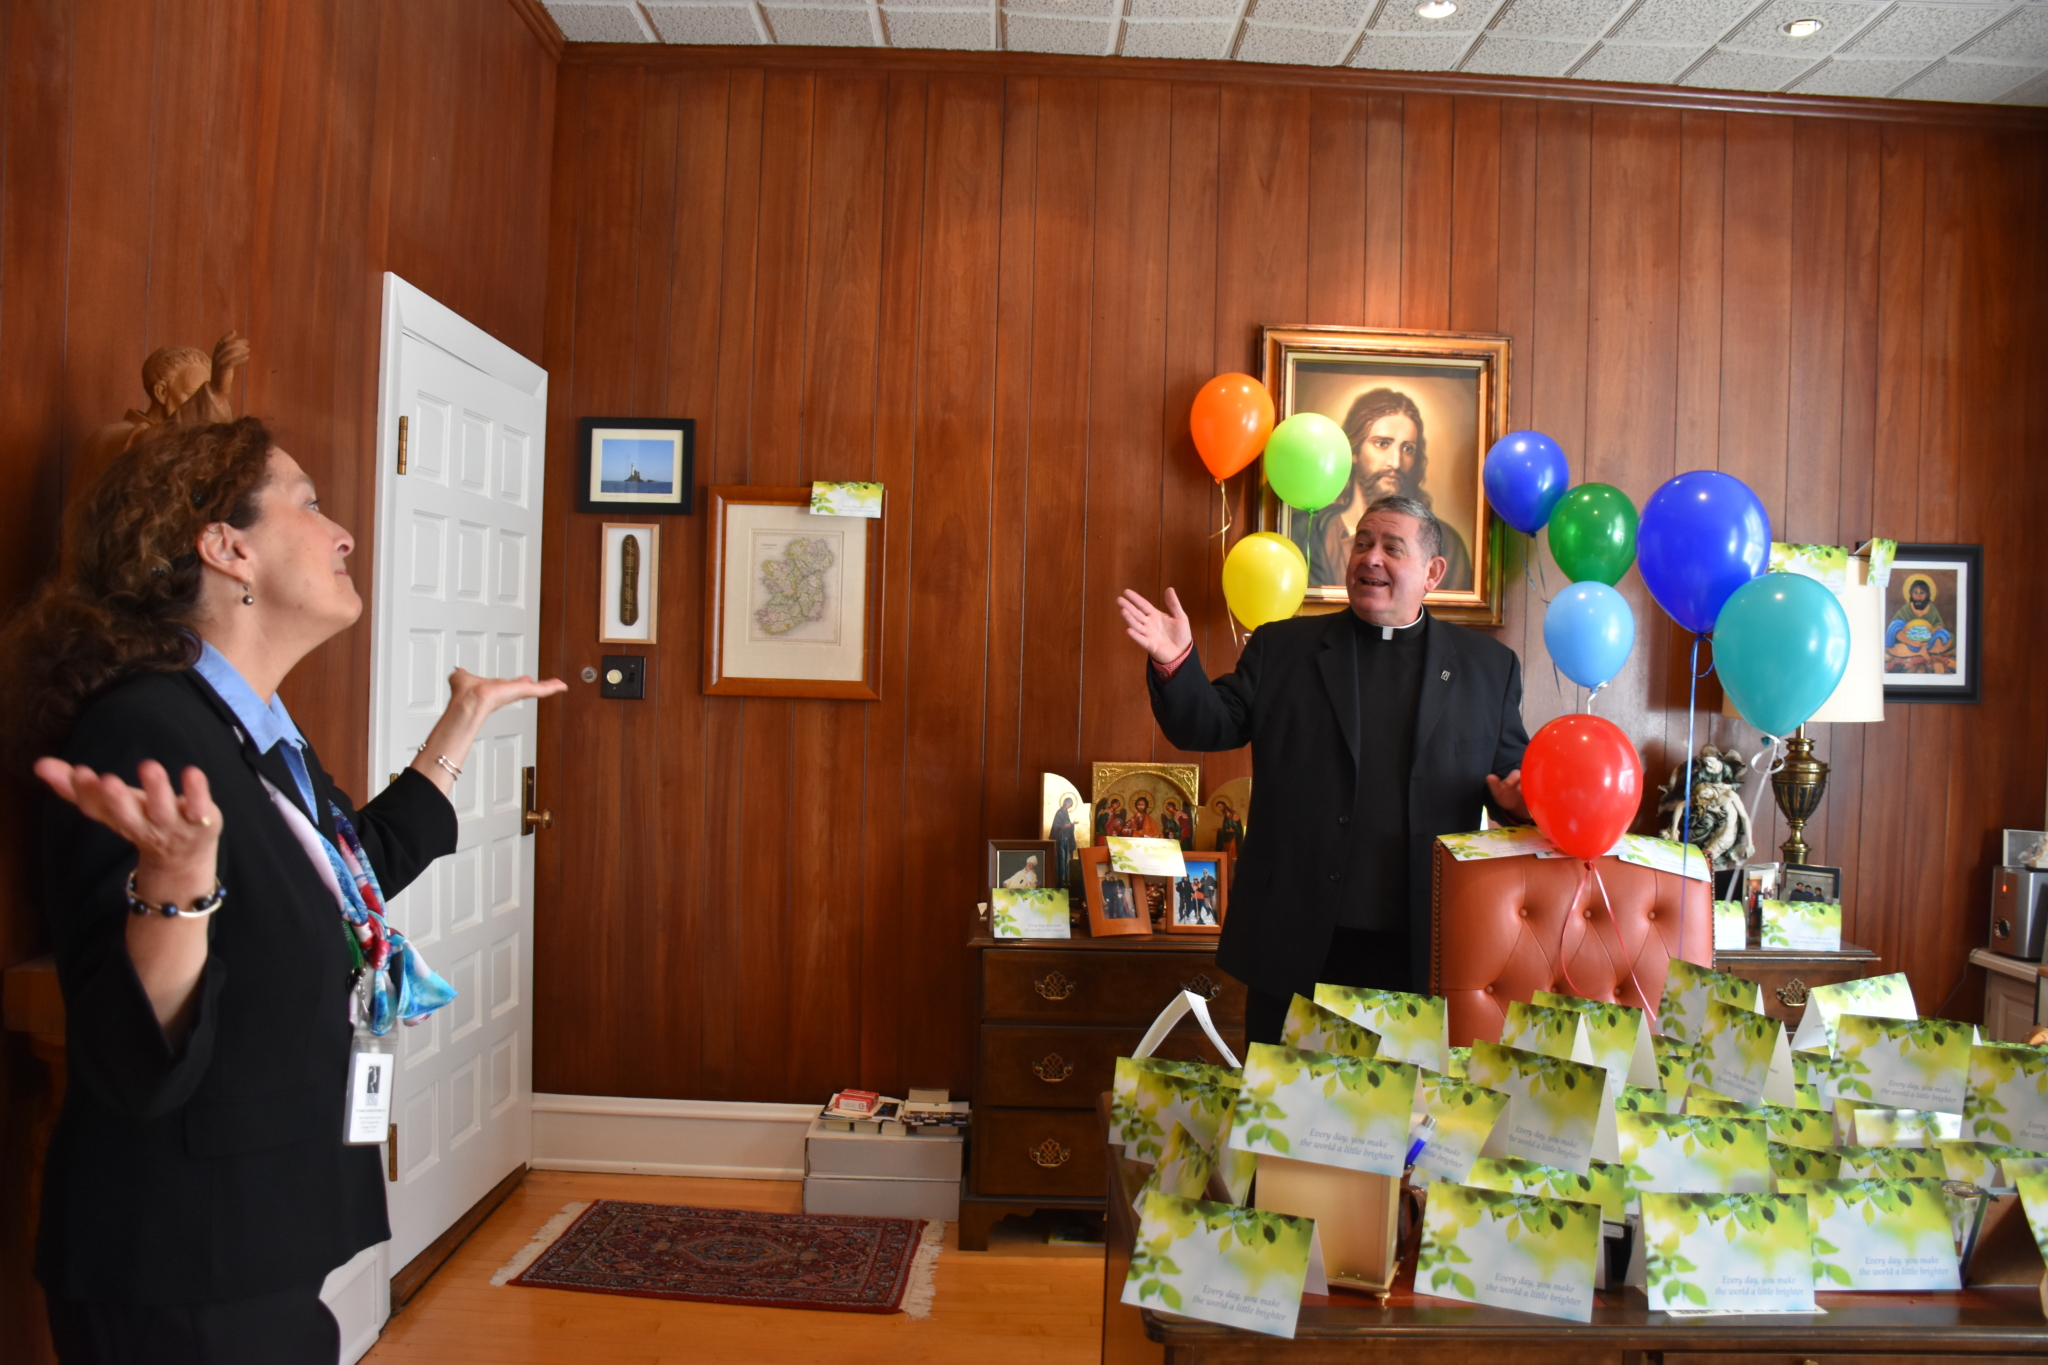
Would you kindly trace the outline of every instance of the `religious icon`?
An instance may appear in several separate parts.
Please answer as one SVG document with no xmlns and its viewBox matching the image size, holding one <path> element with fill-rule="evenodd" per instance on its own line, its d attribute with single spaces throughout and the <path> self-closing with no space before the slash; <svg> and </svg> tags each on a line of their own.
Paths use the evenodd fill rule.
<svg viewBox="0 0 2048 1365">
<path fill-rule="evenodd" d="M 1982 549 L 1975 545 L 1901 544 L 1884 587 L 1884 620 L 1881 641 L 1886 699 L 1904 701 L 1976 701 L 1979 695 L 1977 622 L 1981 600 Z"/>
<path fill-rule="evenodd" d="M 1247 831 L 1252 779 L 1245 777 L 1226 782 L 1214 790 L 1199 810 L 1198 832 L 1195 847 L 1198 851 L 1227 853 L 1234 857 L 1241 855 L 1243 842 Z"/>
</svg>

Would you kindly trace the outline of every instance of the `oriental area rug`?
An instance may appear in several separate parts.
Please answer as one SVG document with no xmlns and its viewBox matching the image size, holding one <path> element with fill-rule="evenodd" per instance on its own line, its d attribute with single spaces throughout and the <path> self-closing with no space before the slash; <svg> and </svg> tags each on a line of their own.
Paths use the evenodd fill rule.
<svg viewBox="0 0 2048 1365">
<path fill-rule="evenodd" d="M 936 1260 L 943 1240 L 943 1224 L 916 1219 L 791 1214 L 600 1200 L 567 1206 L 493 1279 L 492 1283 L 713 1303 L 844 1312 L 930 1314 Z"/>
</svg>

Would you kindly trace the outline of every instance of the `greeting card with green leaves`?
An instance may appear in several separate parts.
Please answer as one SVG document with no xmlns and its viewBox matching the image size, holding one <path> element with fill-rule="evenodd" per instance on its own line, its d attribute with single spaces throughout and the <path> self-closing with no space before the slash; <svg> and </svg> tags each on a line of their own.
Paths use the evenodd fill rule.
<svg viewBox="0 0 2048 1365">
<path fill-rule="evenodd" d="M 1413 1163 L 1418 1170 L 1455 1181 L 1463 1180 L 1508 1105 L 1509 1095 L 1455 1078 L 1422 1071 L 1419 1076 L 1415 1102 L 1429 1122 L 1429 1137 Z"/>
<path fill-rule="evenodd" d="M 1306 1279 L 1315 1220 L 1152 1192 L 1139 1205 L 1139 1224 L 1121 1300 L 1127 1304 L 1158 1309 L 1263 1334 L 1293 1338 Z"/>
<path fill-rule="evenodd" d="M 1858 1107 L 1853 1114 L 1855 1138 L 1853 1145 L 1869 1147 L 1932 1147 L 1939 1142 L 1959 1139 L 1962 1135 L 1962 1116 L 1957 1113 L 1935 1110 Z M 1838 1104 L 1859 1103 L 1843 1099 Z"/>
<path fill-rule="evenodd" d="M 1480 1158 L 1461 1183 L 1478 1188 L 1499 1190 L 1599 1205 L 1604 1221 L 1619 1223 L 1624 1221 L 1628 1196 L 1625 1167 L 1616 1162 L 1593 1161 L 1586 1173 L 1580 1174 L 1520 1158 Z"/>
<path fill-rule="evenodd" d="M 1939 1179 L 1845 1178 L 1780 1182 L 1781 1193 L 1806 1196 L 1815 1288 L 1829 1289 L 1904 1291 L 1960 1290 L 1959 1263 L 1950 1210 Z"/>
<path fill-rule="evenodd" d="M 2029 1047 L 2021 1044 L 1991 1043 L 1971 1047 L 1967 1092 L 1964 1110 L 1964 1135 L 1979 1141 L 1988 1141 L 2036 1150 L 2048 1150 L 2048 1047 Z"/>
<path fill-rule="evenodd" d="M 1646 1193 L 1642 1198 L 1649 1306 L 1654 1311 L 1695 1308 L 1775 1312 L 1815 1309 L 1807 1201 L 1804 1195 Z"/>
<path fill-rule="evenodd" d="M 1832 1179 L 1840 1176 L 1840 1159 L 1835 1149 L 1819 1150 L 1795 1147 L 1773 1142 L 1769 1146 L 1769 1162 L 1775 1185 L 1781 1187 L 1784 1181 L 1790 1179 Z"/>
<path fill-rule="evenodd" d="M 1679 1102 L 1688 1094 L 1691 1085 L 1688 1075 L 1694 1052 L 1693 1045 L 1662 1034 L 1652 1034 L 1652 1044 L 1658 1075 L 1658 1085 L 1670 1096 L 1673 1103 Z"/>
<path fill-rule="evenodd" d="M 1963 1113 L 1970 1066 L 1973 1031 L 1970 1025 L 1935 1019 L 1901 1019 L 1845 1013 L 1838 1017 L 1836 1028 L 1836 1067 L 1832 1077 L 1837 1094 L 1889 1107 Z"/>
<path fill-rule="evenodd" d="M 1879 1146 L 1836 1146 L 1831 1149 L 1839 1162 L 1839 1178 L 1848 1179 L 1878 1178 L 1919 1178 L 1939 1180 L 1947 1178 L 1947 1161 L 1941 1149 Z"/>
<path fill-rule="evenodd" d="M 1944 1175 L 1949 1180 L 1973 1184 L 1983 1187 L 2011 1187 L 2014 1183 L 2013 1163 L 2023 1163 L 2037 1159 L 2048 1159 L 2048 1154 L 1992 1142 L 1964 1140 L 1936 1142 L 1932 1147 L 1942 1157 Z"/>
<path fill-rule="evenodd" d="M 1759 904 L 1760 926 L 1760 947 L 1773 950 L 1840 951 L 1842 930 L 1842 908 L 1839 902 L 1761 900 Z"/>
<path fill-rule="evenodd" d="M 1741 1117 L 1761 1119 L 1766 1122 L 1771 1142 L 1822 1151 L 1833 1144 L 1833 1124 L 1827 1116 L 1786 1106 L 1764 1103 L 1750 1105 L 1705 1096 L 1696 1091 L 1687 1099 L 1686 1112 L 1723 1117 Z"/>
<path fill-rule="evenodd" d="M 1608 1070 L 1619 1083 L 1641 1087 L 1656 1087 L 1658 1079 L 1652 1034 L 1645 1011 L 1617 1003 L 1594 1001 L 1553 992 L 1535 991 L 1531 1001 L 1537 1005 L 1570 1010 L 1582 1016 L 1593 1063 Z"/>
<path fill-rule="evenodd" d="M 1796 1050 L 1833 1052 L 1836 1020 L 1845 1013 L 1904 1019 L 1917 1018 L 1919 1013 L 1906 977 L 1902 972 L 1812 988 L 1790 1045 Z"/>
<path fill-rule="evenodd" d="M 1607 1072 L 1596 1066 L 1481 1041 L 1474 1043 L 1468 1069 L 1472 1082 L 1511 1096 L 1506 1113 L 1494 1127 L 1481 1155 L 1523 1157 L 1577 1172 L 1586 1172 L 1594 1154 L 1595 1138 L 1602 1114 L 1613 1112 L 1606 1099 Z"/>
<path fill-rule="evenodd" d="M 1614 1102 L 1615 1112 L 1668 1112 L 1674 1104 L 1681 1104 L 1682 1100 L 1661 1089 L 1625 1085 L 1620 1088 Z"/>
<path fill-rule="evenodd" d="M 1703 1008 L 1690 1070 L 1690 1080 L 1728 1098 L 1751 1104 L 1767 1098 L 1790 1106 L 1794 1098 L 1791 1064 L 1782 1023 L 1766 1015 L 1710 999 Z"/>
<path fill-rule="evenodd" d="M 1590 1044 L 1585 1035 L 1583 1017 L 1575 1011 L 1514 1000 L 1508 1004 L 1499 1042 L 1503 1045 L 1558 1058 L 1587 1063 L 1593 1061 Z"/>
<path fill-rule="evenodd" d="M 1347 1169 L 1397 1177 L 1403 1174 L 1418 1075 L 1415 1066 L 1381 1059 L 1302 1051 L 1282 1045 L 1251 1043 L 1248 1049 L 1228 1142 L 1238 1151 L 1276 1155 Z"/>
<path fill-rule="evenodd" d="M 1706 1019 L 1706 1007 L 1709 1001 L 1716 1000 L 1747 1010 L 1761 1010 L 1761 987 L 1747 979 L 1674 958 L 1669 961 L 1665 986 L 1658 1010 L 1658 1031 L 1681 1042 L 1695 1042 Z"/>
<path fill-rule="evenodd" d="M 2048 1174 L 2025 1174 L 2017 1177 L 2015 1184 L 2031 1232 L 2044 1260 L 2048 1262 Z"/>
<path fill-rule="evenodd" d="M 1378 1035 L 1338 1013 L 1297 994 L 1292 999 L 1283 1024 L 1282 1043 L 1301 1050 L 1371 1058 L 1376 1055 L 1380 1041 Z"/>
<path fill-rule="evenodd" d="M 1621 1158 L 1631 1196 L 1652 1192 L 1701 1193 L 1762 1193 L 1772 1188 L 1768 1128 L 1764 1120 L 1696 1114 L 1662 1114 L 1639 1112 L 1618 1114 Z"/>
<path fill-rule="evenodd" d="M 1163 1152 L 1132 1200 L 1134 1208 L 1141 1206 L 1146 1194 L 1156 1192 L 1191 1199 L 1206 1198 L 1216 1167 L 1215 1152 L 1192 1135 L 1183 1124 L 1175 1122 L 1166 1140 Z"/>
<path fill-rule="evenodd" d="M 1439 1073 L 1449 1072 L 1447 1003 L 1443 998 L 1377 989 L 1318 984 L 1315 988 L 1313 1002 L 1365 1027 L 1381 1037 L 1376 1056 L 1392 1061 L 1411 1063 Z"/>
<path fill-rule="evenodd" d="M 1590 1321 L 1596 1260 L 1601 1242 L 1599 1206 L 1440 1182 L 1429 1186 L 1415 1280 L 1416 1293 L 1511 1309 L 1579 1322 Z"/>
<path fill-rule="evenodd" d="M 1214 1146 L 1218 1132 L 1236 1100 L 1241 1081 L 1237 1073 L 1218 1066 L 1159 1058 L 1135 1059 L 1121 1056 L 1115 1063 L 1112 1090 L 1111 1140 L 1123 1142 L 1131 1160 L 1156 1162 L 1162 1154 L 1173 1123 L 1179 1122 L 1206 1145 Z"/>
<path fill-rule="evenodd" d="M 1070 936 L 1069 895 L 1065 889 L 1026 889 L 992 888 L 991 893 L 992 933 L 995 938 L 1029 939 L 1066 938 Z"/>
</svg>

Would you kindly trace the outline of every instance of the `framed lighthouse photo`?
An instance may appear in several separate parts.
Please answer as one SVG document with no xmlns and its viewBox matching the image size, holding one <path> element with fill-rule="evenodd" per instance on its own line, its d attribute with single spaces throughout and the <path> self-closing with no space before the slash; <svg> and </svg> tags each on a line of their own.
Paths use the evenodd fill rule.
<svg viewBox="0 0 2048 1365">
<path fill-rule="evenodd" d="M 640 515 L 688 515 L 693 509 L 694 419 L 585 417 L 579 420 L 579 475 L 576 507 L 583 512 L 629 512 Z"/>
</svg>

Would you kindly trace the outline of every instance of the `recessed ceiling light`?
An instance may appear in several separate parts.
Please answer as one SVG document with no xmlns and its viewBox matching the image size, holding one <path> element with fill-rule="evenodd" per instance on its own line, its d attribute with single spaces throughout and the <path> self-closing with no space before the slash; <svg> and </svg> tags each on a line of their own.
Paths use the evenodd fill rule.
<svg viewBox="0 0 2048 1365">
<path fill-rule="evenodd" d="M 1414 9 L 1417 16 L 1427 20 L 1436 20 L 1446 18 L 1457 12 L 1459 6 L 1452 0 L 1425 0 Z"/>
<path fill-rule="evenodd" d="M 1825 27 L 1825 20 L 1818 18 L 1799 18 L 1787 22 L 1780 26 L 1780 32 L 1789 38 L 1800 39 L 1813 35 Z"/>
</svg>

